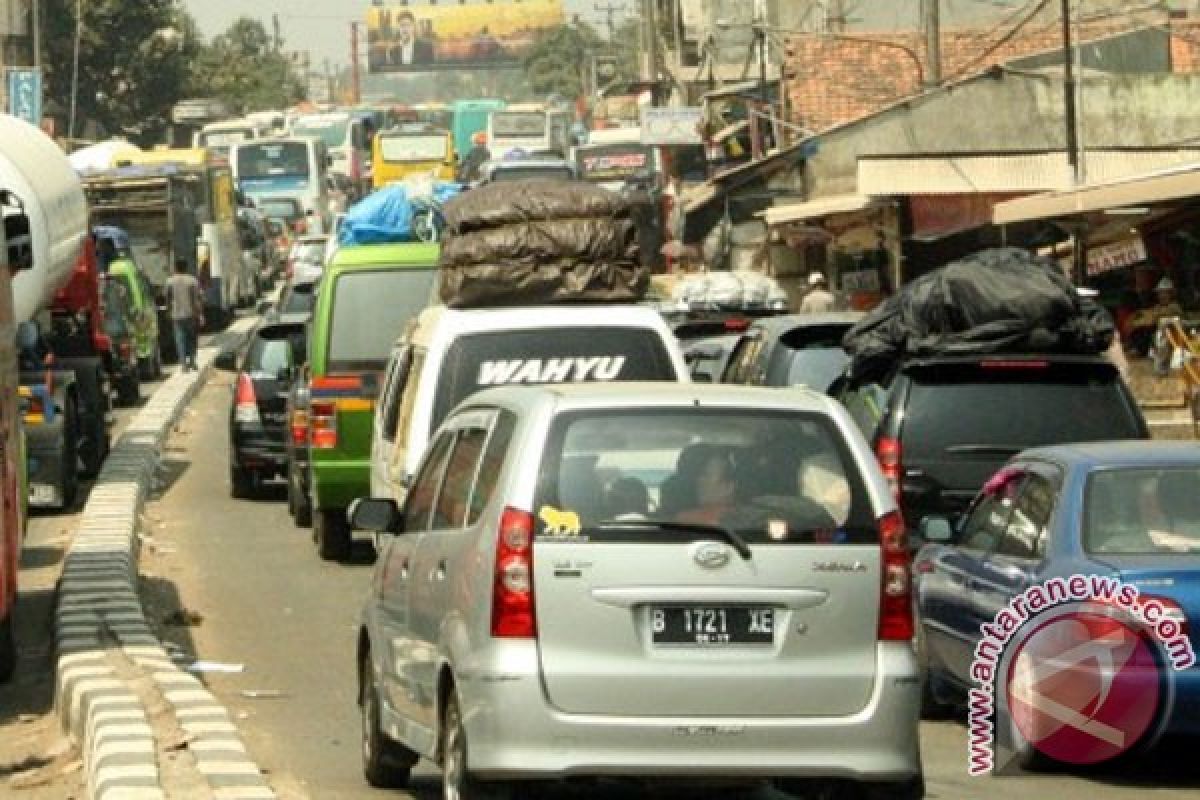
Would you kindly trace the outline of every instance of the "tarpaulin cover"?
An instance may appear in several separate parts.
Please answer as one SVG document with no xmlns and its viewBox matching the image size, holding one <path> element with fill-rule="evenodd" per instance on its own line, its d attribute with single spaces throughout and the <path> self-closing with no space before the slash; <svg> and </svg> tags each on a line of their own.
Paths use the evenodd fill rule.
<svg viewBox="0 0 1200 800">
<path fill-rule="evenodd" d="M 339 244 L 345 246 L 413 241 L 418 238 L 414 231 L 413 219 L 415 214 L 431 211 L 440 219 L 442 204 L 459 194 L 461 187 L 457 184 L 441 182 L 435 184 L 416 187 L 400 183 L 390 185 L 375 191 L 349 209 L 338 233 Z"/>
<path fill-rule="evenodd" d="M 441 248 L 441 299 L 452 307 L 507 306 L 567 302 L 631 302 L 643 299 L 649 284 L 649 270 L 638 263 L 639 247 L 638 227 L 630 217 L 628 203 L 618 195 L 581 182 L 534 180 L 491 184 L 475 189 L 446 204 L 447 232 Z"/>
<path fill-rule="evenodd" d="M 904 358 L 1005 353 L 1102 354 L 1112 342 L 1114 329 L 1110 315 L 1096 303 L 1081 297 L 1056 262 L 1014 247 L 982 251 L 947 265 L 908 284 L 856 324 L 844 337 L 843 345 L 852 357 L 851 378 L 858 381 L 889 375 Z"/>
<path fill-rule="evenodd" d="M 614 218 L 628 216 L 630 212 L 629 201 L 620 195 L 582 181 L 530 179 L 518 181 L 501 181 L 485 185 L 467 192 L 447 203 L 444 212 L 448 233 L 458 234 L 528 221 L 575 218 Z"/>
</svg>

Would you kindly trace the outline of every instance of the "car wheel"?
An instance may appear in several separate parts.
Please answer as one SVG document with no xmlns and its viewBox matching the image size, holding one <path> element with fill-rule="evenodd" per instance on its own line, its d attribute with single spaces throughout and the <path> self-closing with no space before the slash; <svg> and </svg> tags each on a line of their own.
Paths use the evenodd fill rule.
<svg viewBox="0 0 1200 800">
<path fill-rule="evenodd" d="M 295 511 L 294 518 L 296 525 L 302 528 L 313 526 L 313 515 L 311 502 L 309 496 L 298 484 L 295 488 Z"/>
<path fill-rule="evenodd" d="M 319 555 L 324 561 L 342 561 L 349 557 L 351 546 L 351 536 L 344 509 L 335 509 L 331 510 L 316 510 L 313 517 L 314 535 Z"/>
<path fill-rule="evenodd" d="M 363 658 L 361 683 L 363 695 L 360 699 L 362 730 L 362 756 L 364 776 L 369 785 L 376 788 L 404 788 L 408 783 L 412 768 L 419 759 L 418 755 L 402 745 L 388 738 L 381 728 L 381 716 L 378 690 L 375 684 L 370 654 Z"/>
<path fill-rule="evenodd" d="M 253 495 L 255 483 L 253 475 L 249 471 L 235 466 L 231 466 L 230 471 L 231 496 L 236 499 L 248 499 Z"/>
<path fill-rule="evenodd" d="M 859 796 L 864 800 L 922 800 L 925 796 L 925 786 L 923 775 L 919 774 L 905 781 L 880 783 L 861 783 Z"/>
<path fill-rule="evenodd" d="M 17 652 L 15 640 L 13 617 L 14 613 L 11 608 L 9 613 L 0 623 L 0 683 L 6 682 L 11 678 L 16 666 L 17 658 Z"/>
<path fill-rule="evenodd" d="M 137 405 L 141 398 L 140 384 L 139 375 L 137 370 L 132 370 L 120 379 L 117 386 L 118 402 L 123 407 L 131 407 Z"/>
<path fill-rule="evenodd" d="M 72 508 L 76 498 L 78 487 L 79 454 L 78 445 L 78 433 L 77 428 L 79 421 L 76 403 L 73 396 L 68 396 L 66 404 L 63 426 L 63 440 L 61 464 L 62 509 Z"/>
<path fill-rule="evenodd" d="M 468 767 L 468 742 L 456 696 L 451 693 L 444 715 L 441 733 L 442 738 L 440 750 L 442 764 L 443 800 L 507 800 L 512 797 L 511 786 L 495 783 L 483 783 L 470 774 Z"/>
<path fill-rule="evenodd" d="M 947 692 L 944 686 L 944 681 L 940 678 L 936 669 L 931 665 L 927 647 L 925 628 L 923 623 L 918 622 L 915 646 L 918 663 L 921 674 L 920 714 L 922 719 L 931 720 L 942 720 L 952 717 L 956 711 L 955 705 L 945 699 Z"/>
</svg>

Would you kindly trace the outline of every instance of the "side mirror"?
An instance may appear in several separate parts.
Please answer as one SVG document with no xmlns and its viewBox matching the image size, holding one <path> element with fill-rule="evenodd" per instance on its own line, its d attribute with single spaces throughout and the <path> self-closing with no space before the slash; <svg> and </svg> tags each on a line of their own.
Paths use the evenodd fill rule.
<svg viewBox="0 0 1200 800">
<path fill-rule="evenodd" d="M 936 516 L 922 518 L 919 528 L 921 538 L 927 542 L 945 544 L 954 540 L 954 528 L 949 518 Z"/>
<path fill-rule="evenodd" d="M 402 517 L 398 507 L 392 499 L 364 498 L 357 498 L 350 506 L 347 513 L 348 519 L 353 529 L 357 530 L 393 533 L 401 533 Z"/>
<path fill-rule="evenodd" d="M 226 371 L 236 371 L 237 367 L 237 354 L 233 349 L 228 349 L 221 352 L 214 361 L 214 367 L 219 370 Z"/>
</svg>

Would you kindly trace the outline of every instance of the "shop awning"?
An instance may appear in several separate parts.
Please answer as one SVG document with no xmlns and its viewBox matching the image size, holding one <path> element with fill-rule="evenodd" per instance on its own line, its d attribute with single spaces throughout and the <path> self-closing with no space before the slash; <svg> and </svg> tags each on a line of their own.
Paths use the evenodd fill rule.
<svg viewBox="0 0 1200 800">
<path fill-rule="evenodd" d="M 858 194 L 846 194 L 827 197 L 801 203 L 774 206 L 761 214 L 768 226 L 773 226 L 839 214 L 861 212 L 882 204 L 884 199 Z"/>
<path fill-rule="evenodd" d="M 919 195 L 993 193 L 1025 193 L 1068 190 L 1072 187 L 1073 173 L 1063 152 L 975 155 L 925 157 L 865 157 L 858 160 L 857 185 L 859 192 L 869 195 Z M 1183 149 L 1134 151 L 1124 150 L 1091 150 L 1086 153 L 1086 173 L 1094 183 L 1108 182 L 1200 161 L 1200 149 Z"/>
<path fill-rule="evenodd" d="M 1181 200 L 1200 196 L 1200 160 L 1189 164 L 1107 183 L 1096 183 L 1069 190 L 1045 193 L 996 204 L 992 220 L 996 225 L 1060 217 Z"/>
</svg>

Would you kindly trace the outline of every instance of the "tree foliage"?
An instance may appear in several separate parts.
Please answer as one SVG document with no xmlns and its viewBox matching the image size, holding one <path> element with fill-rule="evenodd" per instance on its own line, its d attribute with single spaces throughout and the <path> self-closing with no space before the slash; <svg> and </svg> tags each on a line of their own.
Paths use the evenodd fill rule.
<svg viewBox="0 0 1200 800">
<path fill-rule="evenodd" d="M 190 94 L 219 98 L 232 108 L 241 112 L 287 107 L 304 98 L 305 84 L 287 54 L 275 48 L 273 41 L 260 21 L 242 16 L 233 22 L 226 32 L 215 37 L 210 44 L 202 48 L 194 62 L 190 78 Z"/>
<path fill-rule="evenodd" d="M 168 123 L 169 113 L 188 77 L 188 66 L 200 47 L 195 25 L 173 0 L 87 0 L 83 5 L 76 104 L 76 135 L 83 129 L 82 121 L 93 120 L 104 130 L 147 143 L 158 140 Z M 72 100 L 76 25 L 75 0 L 42 0 L 44 59 L 48 101 L 64 118 L 69 116 Z"/>
<path fill-rule="evenodd" d="M 614 55 L 617 62 L 617 81 L 636 78 L 639 48 L 640 25 L 637 19 L 629 19 L 616 28 L 613 41 L 607 41 L 590 25 L 582 20 L 545 31 L 535 43 L 524 61 L 525 72 L 534 96 L 557 94 L 565 98 L 575 98 L 583 94 L 593 55 Z"/>
</svg>

